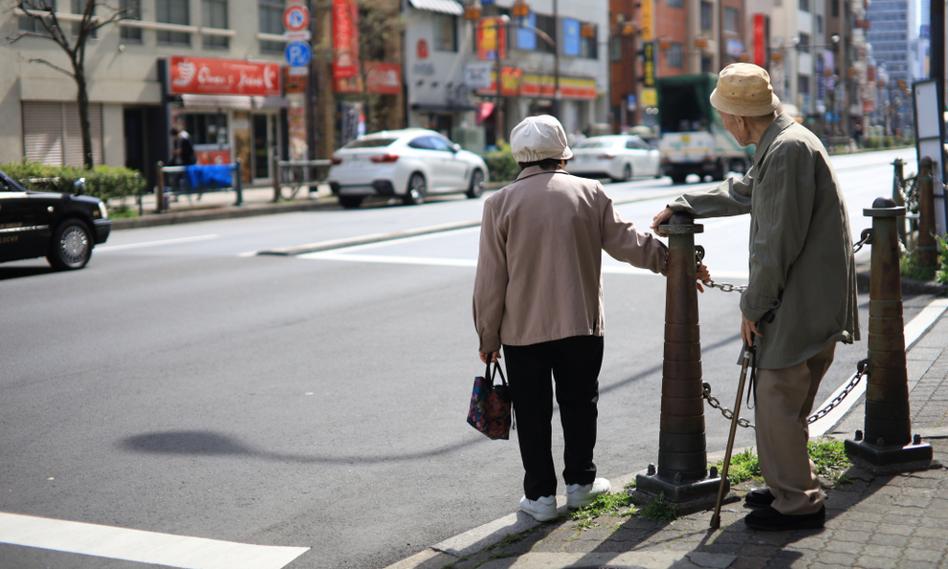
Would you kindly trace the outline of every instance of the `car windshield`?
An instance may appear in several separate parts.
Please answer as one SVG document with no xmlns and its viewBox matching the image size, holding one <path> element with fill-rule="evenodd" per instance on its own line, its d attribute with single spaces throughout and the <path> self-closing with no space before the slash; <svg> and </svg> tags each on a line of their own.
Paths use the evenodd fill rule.
<svg viewBox="0 0 948 569">
<path fill-rule="evenodd" d="M 607 148 L 615 146 L 619 141 L 619 139 L 614 139 L 610 138 L 608 139 L 598 138 L 596 139 L 588 139 L 583 141 L 576 146 L 576 148 L 584 149 Z"/>
<path fill-rule="evenodd" d="M 346 149 L 371 148 L 379 148 L 389 146 L 397 140 L 396 138 L 366 138 L 353 141 L 343 147 Z"/>
<path fill-rule="evenodd" d="M 0 174 L 0 191 L 22 191 L 22 189 L 13 184 L 4 174 Z"/>
</svg>

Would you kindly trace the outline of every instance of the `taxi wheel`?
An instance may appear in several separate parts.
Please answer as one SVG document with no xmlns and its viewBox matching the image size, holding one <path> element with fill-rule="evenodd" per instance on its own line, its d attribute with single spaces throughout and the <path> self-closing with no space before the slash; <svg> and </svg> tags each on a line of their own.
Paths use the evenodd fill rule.
<svg viewBox="0 0 948 569">
<path fill-rule="evenodd" d="M 408 186 L 405 194 L 403 200 L 406 205 L 418 205 L 424 202 L 425 197 L 427 194 L 427 188 L 426 181 L 423 175 L 416 172 L 411 175 L 408 182 Z"/>
<path fill-rule="evenodd" d="M 53 268 L 60 270 L 73 270 L 83 268 L 88 262 L 91 256 L 93 243 L 91 234 L 86 224 L 76 219 L 70 219 L 64 221 L 55 229 L 47 259 Z"/>
<path fill-rule="evenodd" d="M 475 169 L 472 174 L 469 188 L 465 194 L 468 198 L 475 199 L 480 197 L 483 191 L 484 175 L 479 169 Z"/>
</svg>

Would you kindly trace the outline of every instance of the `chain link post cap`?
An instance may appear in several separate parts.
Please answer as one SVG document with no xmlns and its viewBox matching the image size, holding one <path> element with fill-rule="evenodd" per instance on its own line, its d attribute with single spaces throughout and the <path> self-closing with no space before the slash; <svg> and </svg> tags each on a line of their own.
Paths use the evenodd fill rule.
<svg viewBox="0 0 948 569">
<path fill-rule="evenodd" d="M 662 236 L 666 236 L 688 234 L 703 233 L 703 224 L 694 224 L 694 217 L 687 213 L 683 212 L 674 212 L 670 219 L 665 223 L 658 225 L 657 232 Z"/>
<path fill-rule="evenodd" d="M 864 208 L 864 216 L 871 217 L 897 217 L 905 215 L 905 207 L 899 206 L 890 198 L 879 197 L 874 200 L 871 208 Z"/>
</svg>

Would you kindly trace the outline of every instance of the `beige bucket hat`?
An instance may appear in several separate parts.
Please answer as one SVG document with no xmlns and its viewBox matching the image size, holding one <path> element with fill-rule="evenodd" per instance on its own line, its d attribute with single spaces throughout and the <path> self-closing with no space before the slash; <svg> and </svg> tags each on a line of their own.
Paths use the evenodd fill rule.
<svg viewBox="0 0 948 569">
<path fill-rule="evenodd" d="M 741 116 L 762 116 L 776 111 L 780 106 L 780 101 L 773 91 L 769 75 L 766 70 L 756 65 L 748 63 L 732 63 L 720 71 L 716 87 L 710 97 L 711 104 L 718 110 L 725 113 Z"/>
<path fill-rule="evenodd" d="M 574 156 L 567 143 L 566 133 L 560 121 L 551 115 L 539 115 L 526 118 L 512 129 L 510 141 L 512 155 L 517 162 L 535 162 L 546 159 L 568 160 Z"/>
</svg>

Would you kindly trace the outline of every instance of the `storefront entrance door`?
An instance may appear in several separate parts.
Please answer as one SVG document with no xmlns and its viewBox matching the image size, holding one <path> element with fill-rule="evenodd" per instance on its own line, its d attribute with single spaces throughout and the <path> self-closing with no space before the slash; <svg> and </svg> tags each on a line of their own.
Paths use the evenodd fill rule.
<svg viewBox="0 0 948 569">
<path fill-rule="evenodd" d="M 256 114 L 252 116 L 253 160 L 253 179 L 267 179 L 271 176 L 270 172 L 273 148 L 278 142 L 276 116 L 269 114 Z"/>
</svg>

